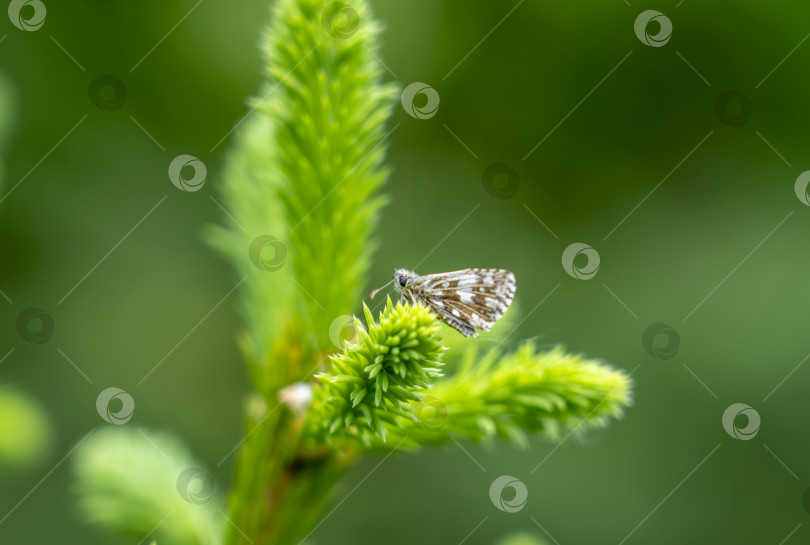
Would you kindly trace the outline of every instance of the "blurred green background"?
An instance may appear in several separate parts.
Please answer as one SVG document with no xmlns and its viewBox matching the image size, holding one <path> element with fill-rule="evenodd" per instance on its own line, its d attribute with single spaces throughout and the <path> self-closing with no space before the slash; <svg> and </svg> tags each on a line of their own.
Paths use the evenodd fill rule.
<svg viewBox="0 0 810 545">
<path fill-rule="evenodd" d="M 808 542 L 810 527 L 802 499 L 810 483 L 810 365 L 799 365 L 810 350 L 807 331 L 810 209 L 793 193 L 796 177 L 808 168 L 809 6 L 792 2 L 547 2 L 381 1 L 371 2 L 385 27 L 381 57 L 400 86 L 423 81 L 438 91 L 442 104 L 432 119 L 416 120 L 397 105 L 391 123 L 389 163 L 393 168 L 370 288 L 387 281 L 394 266 L 415 267 L 423 274 L 467 267 L 506 267 L 516 272 L 522 323 L 511 342 L 530 336 L 605 360 L 634 373 L 636 402 L 622 422 L 560 446 L 537 440 L 529 450 L 464 446 L 393 456 L 369 477 L 313 534 L 317 542 L 362 544 L 491 543 L 516 530 L 562 544 L 723 542 L 747 544 Z M 0 431 L 27 415 L 39 436 L 18 435 L 38 460 L 0 464 L 0 543 L 124 543 L 82 523 L 75 510 L 68 452 L 90 429 L 103 425 L 94 405 L 100 391 L 113 385 L 131 393 L 137 406 L 129 426 L 172 431 L 184 439 L 226 490 L 234 456 L 217 465 L 242 437 L 240 407 L 248 382 L 234 339 L 241 327 L 231 298 L 216 306 L 235 284 L 230 269 L 200 239 L 203 225 L 228 220 L 214 201 L 229 140 L 211 151 L 241 117 L 262 76 L 257 40 L 269 12 L 265 1 L 49 2 L 42 28 L 28 33 L 0 20 L 5 127 L 0 219 L 0 386 L 36 401 L 42 414 L 0 404 Z M 487 493 L 493 478 L 512 474 L 528 485 L 529 503 L 513 515 L 495 510 Z M 167 166 L 180 153 L 200 157 L 209 169 L 204 189 L 182 193 L 168 181 Z M 600 253 L 600 271 L 590 280 L 575 280 L 562 269 L 561 252 L 573 242 L 586 242 Z M 761 429 L 751 441 L 734 440 L 721 426 L 724 409 L 736 402 L 747 403 L 761 415 Z M 672 39 L 662 47 L 647 47 L 634 33 L 635 18 L 646 9 L 660 10 L 672 21 Z M 54 318 L 53 336 L 42 344 L 28 343 L 17 333 L 17 316 L 28 307 L 39 307 Z M 658 322 L 669 324 L 680 336 L 677 354 L 666 360 L 653 357 L 642 345 L 642 332 Z M 120 108 L 101 110 L 89 98 L 90 83 L 103 73 L 118 77 L 127 91 Z M 520 178 L 512 198 L 494 198 L 481 183 L 486 167 L 505 162 Z M 737 90 L 752 107 L 750 118 L 729 104 L 725 121 L 716 112 L 716 99 L 727 90 Z M 379 462 L 369 457 L 351 471 L 341 489 L 349 492 Z M 148 381 L 137 383 L 163 359 Z"/>
</svg>

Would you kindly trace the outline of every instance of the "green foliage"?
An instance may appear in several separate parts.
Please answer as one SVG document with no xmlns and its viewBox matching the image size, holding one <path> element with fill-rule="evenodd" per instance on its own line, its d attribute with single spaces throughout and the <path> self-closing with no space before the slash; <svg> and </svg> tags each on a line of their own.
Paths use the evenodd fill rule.
<svg viewBox="0 0 810 545">
<path fill-rule="evenodd" d="M 249 250 L 252 240 L 261 235 L 275 236 L 284 242 L 288 230 L 278 195 L 280 181 L 273 165 L 277 164 L 277 147 L 272 145 L 274 130 L 268 116 L 253 114 L 237 134 L 238 143 L 229 154 L 224 174 L 226 182 L 221 188 L 224 205 L 244 229 L 232 224 L 227 227 L 212 227 L 209 231 L 209 239 L 227 258 L 240 278 L 247 278 L 239 290 L 239 303 L 248 331 L 240 342 L 255 384 L 264 392 L 267 379 L 266 358 L 272 346 L 284 334 L 286 317 L 294 312 L 295 287 L 290 276 L 281 271 L 265 272 L 258 268 L 250 258 Z"/>
<path fill-rule="evenodd" d="M 550 439 L 559 439 L 563 430 L 570 429 L 579 432 L 605 425 L 610 417 L 619 417 L 630 402 L 631 381 L 627 374 L 602 362 L 566 353 L 560 346 L 544 352 L 537 350 L 534 342 L 528 340 L 512 352 L 504 355 L 496 348 L 483 355 L 478 345 L 471 345 L 463 355 L 460 368 L 451 376 L 436 382 L 431 392 L 431 404 L 437 416 L 423 416 L 418 425 L 404 425 L 400 427 L 401 433 L 417 438 L 420 443 L 440 443 L 455 435 L 479 441 L 501 437 L 525 446 L 528 433 L 542 433 Z M 412 412 L 419 414 L 418 406 Z"/>
<path fill-rule="evenodd" d="M 114 430 L 100 431 L 83 446 L 76 462 L 82 508 L 92 521 L 143 538 L 153 529 L 158 542 L 193 544 L 215 543 L 223 531 L 225 543 L 281 544 L 302 542 L 316 523 L 332 487 L 357 456 L 372 449 L 437 444 L 456 436 L 484 442 L 498 436 L 525 444 L 527 432 L 557 437 L 562 429 L 582 429 L 603 424 L 629 403 L 629 377 L 603 364 L 564 353 L 560 348 L 542 354 L 531 342 L 506 355 L 497 349 L 481 354 L 482 340 L 463 339 L 451 331 L 451 376 L 443 378 L 445 328 L 425 306 L 388 303 L 377 322 L 365 306 L 366 328 L 355 318 L 358 341 L 336 354 L 329 333 L 334 319 L 350 314 L 360 301 L 374 245 L 372 235 L 384 199 L 377 194 L 389 171 L 383 166 L 385 127 L 397 89 L 381 83 L 381 69 L 375 57 L 380 29 L 363 0 L 348 5 L 320 0 L 277 0 L 263 45 L 267 80 L 239 132 L 225 170 L 222 198 L 231 218 L 208 231 L 209 239 L 234 267 L 241 282 L 240 305 L 247 331 L 240 341 L 254 390 L 246 404 L 244 440 L 236 462 L 226 525 L 210 505 L 189 505 L 175 489 L 180 472 L 196 465 L 172 438 L 153 436 L 157 449 L 137 434 Z M 315 389 L 309 411 L 305 402 L 279 408 L 278 396 L 287 385 L 309 383 Z M 481 338 L 500 339 L 497 329 Z"/>
<path fill-rule="evenodd" d="M 375 194 L 389 173 L 382 163 L 386 147 L 384 126 L 397 92 L 394 86 L 380 84 L 381 67 L 374 57 L 380 30 L 365 1 L 352 2 L 350 9 L 358 16 L 342 34 L 338 26 L 343 19 L 326 9 L 333 3 L 319 0 L 278 0 L 273 11 L 273 21 L 263 40 L 267 80 L 229 159 L 222 191 L 225 206 L 245 230 L 233 224 L 213 230 L 209 239 L 226 255 L 241 277 L 247 277 L 241 303 L 249 332 L 246 359 L 261 366 L 278 358 L 287 358 L 290 336 L 307 339 L 297 345 L 306 369 L 294 364 L 283 376 L 272 375 L 257 385 L 268 398 L 285 383 L 304 377 L 324 353 L 334 349 L 328 337 L 330 321 L 357 308 L 374 244 L 371 235 L 384 200 Z M 274 236 L 284 247 L 265 258 L 281 267 L 273 271 L 260 270 L 248 255 L 252 242 L 260 235 Z M 287 252 L 284 262 L 280 263 L 279 250 Z"/>
<path fill-rule="evenodd" d="M 392 305 L 390 300 L 377 325 L 366 307 L 367 333 L 357 319 L 355 324 L 361 343 L 347 346 L 341 355 L 333 356 L 331 371 L 317 375 L 323 386 L 315 390 L 315 399 L 308 418 L 308 434 L 319 441 L 340 446 L 334 439 L 356 438 L 369 447 L 376 448 L 402 444 L 413 446 L 445 443 L 453 436 L 481 442 L 501 438 L 526 446 L 529 433 L 542 433 L 550 439 L 559 439 L 564 430 L 582 431 L 605 425 L 610 417 L 619 417 L 630 402 L 631 381 L 625 373 L 599 361 L 567 353 L 559 347 L 541 353 L 532 341 L 524 342 L 513 352 L 505 354 L 496 346 L 483 355 L 481 340 L 465 339 L 460 343 L 449 333 L 457 354 L 448 351 L 448 359 L 457 360 L 451 375 L 441 378 L 442 356 L 447 347 L 439 343 L 441 327 L 435 315 L 421 305 Z M 407 339 L 408 365 L 401 365 L 403 339 Z"/>
<path fill-rule="evenodd" d="M 440 325 L 426 306 L 393 305 L 390 299 L 376 324 L 368 307 L 363 307 L 369 330 L 364 329 L 359 320 L 355 319 L 355 328 L 360 338 L 361 343 L 349 345 L 342 354 L 331 357 L 332 366 L 329 372 L 317 375 L 323 386 L 316 389 L 315 399 L 307 421 L 314 435 L 331 438 L 336 435 L 349 435 L 357 437 L 367 444 L 378 438 L 385 438 L 385 424 L 396 424 L 396 417 L 409 417 L 408 406 L 412 401 L 421 401 L 416 392 L 428 388 L 435 378 L 441 376 L 442 356 L 445 348 L 440 342 Z"/>
<path fill-rule="evenodd" d="M 301 451 L 300 444 L 301 422 L 291 411 L 276 409 L 278 391 L 293 383 L 309 380 L 335 350 L 328 333 L 332 321 L 357 309 L 375 243 L 371 237 L 384 199 L 377 194 L 389 171 L 382 165 L 386 146 L 385 124 L 397 95 L 395 86 L 381 83 L 381 67 L 377 60 L 379 27 L 364 0 L 341 5 L 323 0 L 278 0 L 274 6 L 271 25 L 262 40 L 267 78 L 229 156 L 222 190 L 223 204 L 235 221 L 209 230 L 209 239 L 224 255 L 244 282 L 238 293 L 247 331 L 241 342 L 253 387 L 262 400 L 246 411 L 245 440 L 237 461 L 229 513 L 236 526 L 259 543 L 297 542 L 311 528 L 330 489 L 349 464 L 350 458 Z M 226 540 L 230 543 L 247 542 L 240 533 L 228 526 Z M 273 236 L 271 244 L 256 244 Z"/>
<path fill-rule="evenodd" d="M 194 489 L 201 484 L 199 480 L 183 480 L 181 476 L 188 470 L 200 467 L 183 445 L 172 436 L 146 430 L 141 434 L 130 428 L 107 428 L 92 433 L 74 454 L 74 464 L 80 509 L 89 521 L 120 534 L 132 536 L 139 540 L 149 537 L 160 543 L 171 543 L 177 545 L 219 545 L 224 520 L 216 511 L 217 498 L 210 498 L 205 490 Z M 187 498 L 180 496 L 185 490 Z"/>
<path fill-rule="evenodd" d="M 280 194 L 288 224 L 295 278 L 309 294 L 305 300 L 312 328 L 322 347 L 329 345 L 328 330 L 332 319 L 355 308 L 360 298 L 374 245 L 371 237 L 383 199 L 375 195 L 389 172 L 383 166 L 385 125 L 396 95 L 395 86 L 380 84 L 381 67 L 371 53 L 378 49 L 377 38 L 380 28 L 372 18 L 365 1 L 352 2 L 350 9 L 356 12 L 360 22 L 354 34 L 345 38 L 333 37 L 323 26 L 328 23 L 330 2 L 311 0 L 280 0 L 273 25 L 264 44 L 270 77 L 280 83 L 263 110 L 277 122 L 280 168 L 287 187 Z"/>
<path fill-rule="evenodd" d="M 0 473 L 4 473 L 11 469 L 15 470 L 32 465 L 41 460 L 45 452 L 52 442 L 52 433 L 50 424 L 42 408 L 29 396 L 14 389 L 4 386 L 0 386 L 0 451 Z"/>
<path fill-rule="evenodd" d="M 547 545 L 547 542 L 529 533 L 514 533 L 498 541 L 496 545 Z"/>
</svg>

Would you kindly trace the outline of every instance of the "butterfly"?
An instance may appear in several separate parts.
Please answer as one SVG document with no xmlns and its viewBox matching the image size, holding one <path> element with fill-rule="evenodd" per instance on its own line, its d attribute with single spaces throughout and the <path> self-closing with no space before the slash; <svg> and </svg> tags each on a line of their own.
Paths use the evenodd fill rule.
<svg viewBox="0 0 810 545">
<path fill-rule="evenodd" d="M 393 283 L 396 289 L 402 293 L 401 297 L 415 304 L 420 303 L 425 304 L 443 321 L 466 337 L 477 336 L 477 330 L 489 330 L 504 313 L 511 303 L 516 290 L 515 276 L 512 272 L 504 269 L 479 269 L 471 268 L 455 271 L 421 276 L 407 269 L 395 269 L 393 280 L 369 294 L 371 299 L 384 288 Z"/>
</svg>

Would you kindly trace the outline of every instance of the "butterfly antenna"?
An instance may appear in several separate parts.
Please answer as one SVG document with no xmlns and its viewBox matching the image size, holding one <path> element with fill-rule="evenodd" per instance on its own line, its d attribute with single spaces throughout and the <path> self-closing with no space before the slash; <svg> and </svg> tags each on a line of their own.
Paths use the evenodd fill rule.
<svg viewBox="0 0 810 545">
<path fill-rule="evenodd" d="M 372 291 L 370 294 L 370 299 L 373 300 L 376 294 L 388 286 L 393 283 L 396 278 L 394 278 L 383 286 L 377 289 Z"/>
</svg>

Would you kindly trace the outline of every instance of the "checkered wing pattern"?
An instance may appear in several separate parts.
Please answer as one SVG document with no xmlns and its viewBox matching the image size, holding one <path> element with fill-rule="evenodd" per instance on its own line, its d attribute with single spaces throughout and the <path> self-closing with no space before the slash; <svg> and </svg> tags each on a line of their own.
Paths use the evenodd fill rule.
<svg viewBox="0 0 810 545">
<path fill-rule="evenodd" d="M 421 302 L 427 305 L 446 323 L 467 337 L 478 335 L 476 330 L 489 330 L 504 313 L 511 303 L 516 290 L 515 276 L 512 272 L 502 269 L 465 269 L 450 272 L 420 276 L 409 282 L 403 289 L 403 295 L 413 302 Z"/>
</svg>

